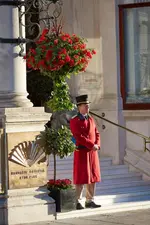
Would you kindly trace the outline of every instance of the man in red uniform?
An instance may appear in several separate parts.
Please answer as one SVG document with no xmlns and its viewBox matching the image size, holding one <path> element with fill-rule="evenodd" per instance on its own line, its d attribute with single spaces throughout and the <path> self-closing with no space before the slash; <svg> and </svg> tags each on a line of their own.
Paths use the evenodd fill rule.
<svg viewBox="0 0 150 225">
<path fill-rule="evenodd" d="M 85 207 L 88 208 L 94 208 L 101 207 L 101 205 L 99 205 L 95 204 L 94 200 L 95 184 L 96 182 L 100 182 L 101 178 L 100 173 L 100 167 L 99 163 L 98 150 L 100 150 L 100 135 L 97 129 L 93 118 L 88 114 L 89 112 L 89 105 L 88 96 L 86 95 L 82 95 L 77 97 L 76 98 L 78 110 L 79 111 L 77 115 L 73 117 L 70 121 L 70 128 L 74 138 L 75 138 L 76 144 L 76 149 L 74 153 L 74 158 L 73 177 L 73 181 L 76 186 L 76 196 L 77 200 L 76 209 L 84 209 L 84 208 L 81 203 L 82 194 L 84 185 L 86 185 L 86 198 Z"/>
</svg>

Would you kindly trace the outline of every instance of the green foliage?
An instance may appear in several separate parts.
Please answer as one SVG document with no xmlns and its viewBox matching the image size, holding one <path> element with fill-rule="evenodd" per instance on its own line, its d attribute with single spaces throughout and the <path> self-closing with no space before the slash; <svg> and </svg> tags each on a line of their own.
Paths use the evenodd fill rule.
<svg viewBox="0 0 150 225">
<path fill-rule="evenodd" d="M 75 108 L 70 99 L 69 88 L 66 79 L 71 77 L 72 74 L 77 74 L 85 71 L 87 67 L 89 62 L 94 54 L 96 54 L 95 50 L 87 48 L 85 39 L 77 36 L 76 34 L 71 35 L 67 33 L 62 33 L 62 26 L 54 26 L 52 30 L 44 29 L 41 35 L 37 41 L 35 48 L 30 48 L 25 57 L 27 64 L 27 68 L 35 70 L 39 70 L 44 78 L 51 79 L 53 83 L 53 90 L 51 94 L 51 99 L 46 103 L 49 108 L 54 112 L 69 111 Z M 41 148 L 42 148 L 46 155 L 53 155 L 54 159 L 54 181 L 56 181 L 56 156 L 63 158 L 69 155 L 74 151 L 75 147 L 74 143 L 72 141 L 72 135 L 70 129 L 65 126 L 62 126 L 56 129 L 52 125 L 53 116 L 50 122 L 49 120 L 49 127 L 46 126 L 44 131 L 41 132 L 37 137 L 37 142 Z M 33 86 L 37 89 L 36 85 Z M 44 85 L 47 86 L 47 84 Z"/>
<path fill-rule="evenodd" d="M 96 54 L 95 50 L 87 48 L 86 41 L 85 39 L 74 34 L 71 35 L 62 31 L 62 26 L 54 23 L 52 30 L 44 29 L 41 35 L 37 41 L 35 47 L 29 49 L 25 57 L 27 63 L 27 67 L 34 70 L 40 70 L 41 74 L 47 77 L 52 79 L 54 88 L 52 94 L 51 99 L 47 102 L 47 106 L 50 107 L 53 112 L 65 110 L 73 110 L 73 105 L 70 100 L 69 89 L 67 84 L 66 79 L 71 77 L 72 74 L 78 74 L 85 71 L 88 65 L 94 54 Z"/>
<path fill-rule="evenodd" d="M 56 82 L 54 83 L 54 87 L 52 92 L 51 95 L 51 99 L 46 103 L 49 108 L 52 109 L 53 112 L 66 110 L 72 110 L 74 107 L 74 103 L 73 105 L 71 101 L 70 100 L 69 89 L 68 85 L 66 81 L 61 81 L 60 83 Z"/>
<path fill-rule="evenodd" d="M 63 126 L 62 127 L 58 129 L 51 128 L 46 127 L 44 131 L 40 132 L 40 133 L 37 137 L 37 142 L 41 148 L 42 148 L 46 155 L 56 155 L 60 157 L 61 158 L 65 158 L 63 157 L 67 156 L 73 152 L 75 148 L 75 146 L 71 139 L 72 137 L 71 131 L 67 127 Z"/>
</svg>

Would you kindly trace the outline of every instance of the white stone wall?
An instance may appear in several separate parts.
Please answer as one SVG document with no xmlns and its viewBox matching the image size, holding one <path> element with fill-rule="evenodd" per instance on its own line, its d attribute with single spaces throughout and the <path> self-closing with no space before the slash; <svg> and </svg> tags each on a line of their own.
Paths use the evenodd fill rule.
<svg viewBox="0 0 150 225">
<path fill-rule="evenodd" d="M 97 52 L 89 66 L 86 73 L 72 78 L 69 82 L 72 96 L 74 97 L 79 94 L 88 93 L 91 101 L 92 101 L 91 110 L 100 115 L 104 112 L 106 118 L 120 124 L 149 136 L 149 123 L 150 121 L 148 116 L 144 119 L 143 112 L 137 117 L 134 116 L 135 111 L 132 111 L 132 117 L 128 110 L 128 113 L 123 111 L 122 104 L 122 100 L 120 90 L 120 60 L 119 37 L 119 24 L 118 5 L 121 4 L 137 3 L 142 2 L 147 2 L 149 1 L 117 0 L 116 1 L 110 0 L 75 0 L 77 1 L 66 0 L 64 3 L 64 18 L 65 30 L 81 35 L 88 39 L 88 45 L 95 48 Z M 106 122 L 99 120 L 98 122 L 101 135 L 101 150 L 103 155 L 113 156 L 113 163 L 121 163 L 124 157 L 126 148 L 137 149 L 141 150 L 143 147 L 143 140 L 132 134 L 116 127 Z M 103 130 L 101 125 L 105 125 L 106 128 Z"/>
<path fill-rule="evenodd" d="M 101 62 L 102 54 L 102 41 L 100 33 L 100 21 L 99 17 L 100 5 L 100 0 L 94 0 L 93 1 L 87 0 L 75 0 L 77 1 L 66 0 L 63 7 L 64 29 L 65 32 L 74 33 L 83 37 L 87 39 L 88 43 L 88 47 L 94 48 L 97 52 L 96 56 L 94 56 L 87 69 L 86 73 L 81 74 L 78 76 L 74 76 L 69 82 L 71 86 L 71 93 L 73 97 L 80 94 L 88 93 L 90 98 L 92 102 L 92 107 L 96 107 L 99 108 L 98 104 L 100 97 L 103 93 L 103 77 L 102 60 Z"/>
<path fill-rule="evenodd" d="M 150 110 L 127 110 L 123 112 L 125 119 L 126 123 L 126 127 L 144 135 L 148 137 L 150 137 Z M 126 148 L 129 149 L 135 150 L 144 151 L 144 143 L 143 139 L 129 132 L 127 132 L 126 139 Z M 148 143 L 147 145 L 148 149 L 150 146 Z"/>
<path fill-rule="evenodd" d="M 85 73 L 74 77 L 69 81 L 71 93 L 74 99 L 76 95 L 83 94 L 88 94 L 91 101 L 91 110 L 100 115 L 104 112 L 107 118 L 117 123 L 124 124 L 122 113 L 122 100 L 120 96 L 120 77 L 118 61 L 118 43 L 117 41 L 118 35 L 117 31 L 118 27 L 116 17 L 116 5 L 114 0 L 78 0 L 74 1 L 70 0 L 65 0 L 63 8 L 64 30 L 70 33 L 75 33 L 84 37 L 88 40 L 88 46 L 96 49 L 97 53 L 93 58 Z M 125 134 L 123 131 L 105 122 L 99 120 L 98 122 L 101 135 L 101 153 L 104 155 L 112 156 L 115 164 L 122 162 L 125 146 L 124 147 Z M 106 129 L 102 130 L 102 125 L 105 125 Z"/>
</svg>

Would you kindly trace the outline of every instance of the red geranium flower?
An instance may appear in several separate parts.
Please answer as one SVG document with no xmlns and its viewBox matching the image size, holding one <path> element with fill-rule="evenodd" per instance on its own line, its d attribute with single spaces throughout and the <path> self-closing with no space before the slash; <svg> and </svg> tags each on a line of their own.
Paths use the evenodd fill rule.
<svg viewBox="0 0 150 225">
<path fill-rule="evenodd" d="M 70 179 L 64 179 L 60 180 L 62 179 L 58 179 L 56 180 L 52 179 L 47 182 L 47 186 L 48 190 L 57 189 L 65 189 L 72 188 L 72 183 Z"/>
<path fill-rule="evenodd" d="M 50 50 L 48 50 L 46 54 L 46 60 L 48 60 L 52 58 L 52 51 Z"/>
<path fill-rule="evenodd" d="M 54 39 L 54 44 L 57 45 L 58 43 L 58 39 L 56 39 L 55 41 Z"/>
<path fill-rule="evenodd" d="M 60 26 L 56 27 L 54 27 L 50 32 L 48 29 L 44 29 L 40 37 L 36 43 L 36 47 L 35 48 L 31 48 L 24 58 L 25 60 L 26 58 L 27 66 L 30 68 L 35 69 L 33 70 L 38 69 L 44 74 L 44 72 L 50 72 L 50 76 L 55 76 L 57 71 L 57 77 L 59 73 L 60 74 L 68 76 L 69 73 L 74 74 L 81 73 L 79 72 L 85 71 L 86 67 L 87 67 L 90 60 L 96 52 L 95 50 L 87 48 L 86 44 L 86 40 L 76 35 L 75 34 L 71 35 L 67 33 L 63 33 Z"/>
<path fill-rule="evenodd" d="M 69 55 L 68 54 L 65 58 L 65 62 L 70 62 L 71 59 Z"/>
<path fill-rule="evenodd" d="M 92 54 L 96 54 L 96 51 L 94 50 L 92 50 Z"/>
</svg>

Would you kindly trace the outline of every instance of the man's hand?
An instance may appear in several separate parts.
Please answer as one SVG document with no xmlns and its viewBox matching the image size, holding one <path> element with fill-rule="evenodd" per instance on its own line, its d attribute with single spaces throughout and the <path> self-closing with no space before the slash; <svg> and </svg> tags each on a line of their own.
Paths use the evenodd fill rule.
<svg viewBox="0 0 150 225">
<path fill-rule="evenodd" d="M 99 150 L 99 146 L 96 144 L 94 144 L 93 149 L 94 150 Z"/>
</svg>

